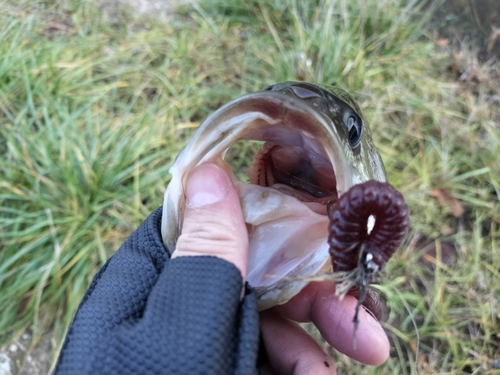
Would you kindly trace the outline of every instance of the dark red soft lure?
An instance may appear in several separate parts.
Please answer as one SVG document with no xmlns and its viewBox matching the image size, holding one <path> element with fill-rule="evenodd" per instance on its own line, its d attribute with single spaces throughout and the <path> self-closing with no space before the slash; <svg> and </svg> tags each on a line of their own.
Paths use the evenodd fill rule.
<svg viewBox="0 0 500 375">
<path fill-rule="evenodd" d="M 409 211 L 402 195 L 388 183 L 371 180 L 354 186 L 335 203 L 328 206 L 328 214 L 330 219 L 329 230 L 329 237 L 330 253 L 334 272 L 347 272 L 349 280 L 344 285 L 345 289 L 359 288 L 359 296 L 354 321 L 356 328 L 358 323 L 358 308 L 366 299 L 368 285 L 372 274 L 382 269 L 401 244 L 408 230 L 409 224 Z"/>
</svg>

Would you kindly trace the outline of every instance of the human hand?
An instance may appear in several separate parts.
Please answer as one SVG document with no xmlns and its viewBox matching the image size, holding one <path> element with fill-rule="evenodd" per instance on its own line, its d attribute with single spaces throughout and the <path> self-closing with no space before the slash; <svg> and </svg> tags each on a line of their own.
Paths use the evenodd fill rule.
<svg viewBox="0 0 500 375">
<path fill-rule="evenodd" d="M 247 236 L 237 198 L 228 178 L 216 166 L 201 166 L 201 175 L 195 171 L 190 179 L 191 183 L 188 189 L 188 203 L 183 234 L 179 240 L 180 246 L 172 260 L 162 243 L 161 230 L 162 208 L 152 213 L 98 272 L 82 300 L 67 335 L 57 363 L 56 375 L 103 374 L 107 375 L 146 374 L 254 374 L 259 336 L 257 301 L 254 293 L 249 291 L 242 296 L 243 277 L 246 268 L 242 260 L 246 258 Z M 200 195 L 195 195 L 197 185 L 201 186 Z M 203 178 L 196 182 L 196 175 Z"/>
<path fill-rule="evenodd" d="M 386 361 L 389 355 L 389 343 L 386 335 L 381 326 L 370 313 L 361 308 L 358 317 L 360 323 L 355 334 L 352 320 L 357 302 L 355 297 L 348 295 L 341 301 L 335 296 L 335 285 L 330 282 L 315 282 L 310 284 L 288 302 L 261 313 L 261 331 L 269 362 L 264 367 L 262 374 L 335 374 L 334 365 L 313 338 L 296 323 L 312 322 L 318 329 L 324 339 L 335 349 L 360 362 L 371 365 L 379 365 Z"/>
<path fill-rule="evenodd" d="M 337 350 L 360 362 L 373 365 L 382 364 L 389 356 L 389 345 L 387 337 L 379 323 L 364 308 L 359 311 L 359 328 L 356 333 L 356 346 L 354 342 L 354 327 L 352 320 L 357 300 L 352 296 L 346 296 L 341 302 L 335 295 L 335 286 L 331 282 L 311 283 L 289 302 L 261 313 L 261 332 L 269 362 L 263 365 L 260 372 L 268 374 L 330 374 L 335 373 L 334 367 L 329 358 L 311 336 L 299 326 L 297 322 L 313 322 L 326 340 Z M 230 179 L 222 169 L 213 165 L 206 164 L 196 168 L 188 177 L 186 191 L 187 201 L 183 229 L 172 258 L 186 256 L 213 255 L 235 264 L 240 271 L 244 280 L 247 270 L 248 254 L 248 237 L 237 193 Z"/>
<path fill-rule="evenodd" d="M 213 165 L 201 165 L 193 171 L 187 181 L 187 202 L 182 233 L 171 260 L 163 245 L 160 232 L 161 209 L 155 211 L 131 236 L 97 274 L 84 297 L 69 330 L 56 367 L 56 375 L 91 374 L 189 374 L 193 373 L 216 374 L 253 374 L 255 370 L 259 333 L 256 296 L 254 292 L 241 293 L 247 270 L 248 237 L 237 194 L 232 182 L 222 169 Z M 313 321 L 327 340 L 337 349 L 365 363 L 378 364 L 386 360 L 388 349 L 387 338 L 378 324 L 361 311 L 356 350 L 354 349 L 351 319 L 356 301 L 350 296 L 340 302 L 333 296 L 333 285 L 322 283 L 309 286 L 292 300 L 261 315 L 261 332 L 269 360 L 260 370 L 264 373 L 333 373 L 334 369 L 329 360 L 319 347 L 294 321 Z"/>
</svg>

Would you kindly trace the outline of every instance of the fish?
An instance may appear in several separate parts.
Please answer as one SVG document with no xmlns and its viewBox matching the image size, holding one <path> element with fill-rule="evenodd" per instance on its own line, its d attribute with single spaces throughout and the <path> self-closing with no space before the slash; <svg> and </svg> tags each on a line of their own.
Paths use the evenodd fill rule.
<svg viewBox="0 0 500 375">
<path fill-rule="evenodd" d="M 247 281 L 257 294 L 260 310 L 287 302 L 301 291 L 317 275 L 332 271 L 330 252 L 329 226 L 330 220 L 328 207 L 334 205 L 353 187 L 370 181 L 387 182 L 386 172 L 380 155 L 372 140 L 370 128 L 358 104 L 350 94 L 339 87 L 302 82 L 286 82 L 271 85 L 260 91 L 244 95 L 224 105 L 207 118 L 198 128 L 169 170 L 172 177 L 164 195 L 161 231 L 163 242 L 168 252 L 172 255 L 182 229 L 186 179 L 190 171 L 200 164 L 210 162 L 223 167 L 232 177 L 238 192 L 249 236 L 249 257 Z M 255 155 L 247 170 L 248 183 L 237 181 L 225 158 L 226 152 L 233 144 L 243 140 L 264 141 L 262 148 Z"/>
</svg>

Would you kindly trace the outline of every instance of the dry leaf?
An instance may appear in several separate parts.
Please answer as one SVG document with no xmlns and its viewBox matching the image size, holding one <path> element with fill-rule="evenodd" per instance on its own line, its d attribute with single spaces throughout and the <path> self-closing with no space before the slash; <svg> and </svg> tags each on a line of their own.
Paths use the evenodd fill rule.
<svg viewBox="0 0 500 375">
<path fill-rule="evenodd" d="M 449 267 L 453 266 L 456 260 L 457 252 L 455 247 L 452 243 L 448 242 L 440 242 L 441 251 L 440 258 L 441 263 Z M 423 262 L 428 264 L 432 269 L 437 260 L 437 255 L 436 240 L 429 249 L 423 256 Z"/>
<path fill-rule="evenodd" d="M 446 38 L 440 38 L 436 41 L 436 45 L 441 47 L 445 47 L 449 44 L 449 40 Z"/>
<path fill-rule="evenodd" d="M 418 352 L 417 354 L 417 350 L 418 348 L 416 343 L 412 341 L 410 341 L 409 345 L 415 357 L 418 353 L 418 359 L 421 365 L 426 366 L 428 363 L 427 358 L 425 354 Z"/>
<path fill-rule="evenodd" d="M 435 190 L 431 190 L 430 194 L 437 199 L 440 204 L 453 215 L 457 218 L 463 216 L 464 210 L 459 200 L 452 196 L 452 195 L 448 189 L 439 189 Z"/>
<path fill-rule="evenodd" d="M 445 225 L 442 226 L 440 231 L 443 236 L 448 236 L 454 233 L 454 229 L 449 226 L 445 224 Z"/>
<path fill-rule="evenodd" d="M 439 257 L 440 264 L 451 268 L 456 262 L 457 258 L 457 251 L 455 245 L 451 242 L 443 241 L 439 239 L 432 239 L 425 236 L 420 236 L 414 246 L 415 251 L 422 252 L 421 263 L 434 270 Z M 439 242 L 440 253 L 439 256 L 437 247 Z"/>
<path fill-rule="evenodd" d="M 69 25 L 65 23 L 54 21 L 52 21 L 48 23 L 49 28 L 61 30 L 65 31 L 70 29 L 70 25 Z"/>
<path fill-rule="evenodd" d="M 493 49 L 493 45 L 494 46 L 497 39 L 498 38 L 500 37 L 500 28 L 492 27 L 493 32 L 491 34 L 489 43 L 487 47 L 487 52 L 490 54 Z"/>
</svg>

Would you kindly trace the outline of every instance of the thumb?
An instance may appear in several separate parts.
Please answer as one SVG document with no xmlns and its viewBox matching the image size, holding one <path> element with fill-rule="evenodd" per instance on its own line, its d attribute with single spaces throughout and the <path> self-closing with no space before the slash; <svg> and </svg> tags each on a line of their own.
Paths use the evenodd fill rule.
<svg viewBox="0 0 500 375">
<path fill-rule="evenodd" d="M 241 272 L 243 280 L 245 280 L 248 260 L 248 235 L 236 189 L 232 181 L 223 169 L 213 164 L 202 164 L 194 169 L 188 176 L 186 186 L 186 203 L 182 231 L 173 254 L 172 258 L 183 256 L 215 256 L 234 264 Z"/>
</svg>

